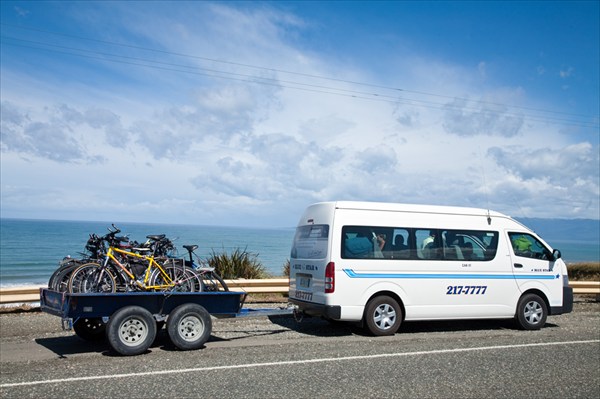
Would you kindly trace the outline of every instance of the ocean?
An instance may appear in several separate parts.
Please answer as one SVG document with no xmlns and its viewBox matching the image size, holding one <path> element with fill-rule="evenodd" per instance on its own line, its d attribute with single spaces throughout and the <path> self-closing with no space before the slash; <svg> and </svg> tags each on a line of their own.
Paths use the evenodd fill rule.
<svg viewBox="0 0 600 399">
<path fill-rule="evenodd" d="M 83 250 L 90 233 L 101 235 L 107 234 L 111 223 L 101 222 L 8 219 L 4 218 L 0 220 L 0 287 L 5 288 L 13 286 L 34 285 L 45 285 L 60 261 L 68 255 L 76 259 Z M 147 235 L 164 234 L 174 242 L 181 256 L 188 255 L 182 245 L 193 244 L 200 246 L 195 252 L 202 259 L 208 258 L 213 251 L 217 253 L 230 253 L 237 249 L 244 250 L 256 256 L 271 276 L 284 276 L 283 268 L 289 257 L 295 228 L 270 229 L 158 224 L 124 223 L 114 223 L 121 231 L 120 235 L 126 235 L 133 240 L 144 243 Z"/>
<path fill-rule="evenodd" d="M 110 223 L 100 222 L 8 219 L 4 218 L 0 220 L 0 287 L 4 288 L 13 286 L 32 285 L 45 285 L 58 264 L 65 256 L 78 257 L 91 233 L 102 235 L 107 234 Z M 231 253 L 236 249 L 245 250 L 254 255 L 271 276 L 282 276 L 284 265 L 288 261 L 295 228 L 291 227 L 278 229 L 154 224 L 128 223 L 115 223 L 122 231 L 119 235 L 127 235 L 133 240 L 144 242 L 146 236 L 152 234 L 163 234 L 172 239 L 179 250 L 180 256 L 187 253 L 181 246 L 187 244 L 195 244 L 200 247 L 195 251 L 202 259 L 206 259 L 213 251 L 219 253 Z M 596 240 L 589 241 L 561 240 L 546 240 L 552 247 L 560 249 L 566 263 L 588 262 L 600 262 L 600 243 Z M 543 232 L 539 231 L 543 238 Z"/>
</svg>

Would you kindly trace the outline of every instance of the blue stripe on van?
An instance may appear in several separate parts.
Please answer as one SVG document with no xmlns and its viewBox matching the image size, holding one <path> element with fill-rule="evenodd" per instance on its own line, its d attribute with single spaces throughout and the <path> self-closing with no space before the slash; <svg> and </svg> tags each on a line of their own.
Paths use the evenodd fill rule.
<svg viewBox="0 0 600 399">
<path fill-rule="evenodd" d="M 511 274 L 456 274 L 434 273 L 430 274 L 416 273 L 358 273 L 351 269 L 343 269 L 347 276 L 351 278 L 377 278 L 400 279 L 532 279 L 551 280 L 560 278 L 560 274 L 552 275 L 547 274 L 543 275 L 539 275 L 535 274 L 531 275 Z"/>
</svg>

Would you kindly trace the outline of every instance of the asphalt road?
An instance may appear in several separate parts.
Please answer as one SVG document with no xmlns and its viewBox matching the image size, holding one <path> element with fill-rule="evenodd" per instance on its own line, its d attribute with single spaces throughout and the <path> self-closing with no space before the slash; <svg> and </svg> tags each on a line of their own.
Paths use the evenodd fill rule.
<svg viewBox="0 0 600 399">
<path fill-rule="evenodd" d="M 541 331 L 517 331 L 510 321 L 432 322 L 405 323 L 397 335 L 390 337 L 369 337 L 353 326 L 333 324 L 317 319 L 305 319 L 299 324 L 291 317 L 280 317 L 215 321 L 211 338 L 203 349 L 187 352 L 177 351 L 162 332 L 147 353 L 133 357 L 114 356 L 106 344 L 90 344 L 61 329 L 59 318 L 40 313 L 0 314 L 0 398 L 55 397 L 157 398 L 161 397 L 296 398 L 332 397 L 343 398 L 385 397 L 406 398 L 561 398 L 565 397 L 600 398 L 600 302 L 576 302 L 573 313 L 550 317 Z"/>
</svg>

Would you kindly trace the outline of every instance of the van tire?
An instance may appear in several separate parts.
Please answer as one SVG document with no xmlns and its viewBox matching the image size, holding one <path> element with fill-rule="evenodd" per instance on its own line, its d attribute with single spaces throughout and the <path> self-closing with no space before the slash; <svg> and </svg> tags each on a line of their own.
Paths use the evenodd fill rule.
<svg viewBox="0 0 600 399">
<path fill-rule="evenodd" d="M 402 311 L 400 306 L 396 300 L 389 296 L 385 295 L 381 295 L 371 299 L 366 306 L 364 316 L 364 321 L 368 331 L 375 336 L 383 336 L 395 334 L 399 328 L 402 321 Z"/>
<path fill-rule="evenodd" d="M 536 294 L 526 294 L 519 300 L 516 312 L 515 320 L 519 328 L 526 330 L 538 330 L 545 325 L 546 319 L 548 314 L 546 302 Z"/>
</svg>

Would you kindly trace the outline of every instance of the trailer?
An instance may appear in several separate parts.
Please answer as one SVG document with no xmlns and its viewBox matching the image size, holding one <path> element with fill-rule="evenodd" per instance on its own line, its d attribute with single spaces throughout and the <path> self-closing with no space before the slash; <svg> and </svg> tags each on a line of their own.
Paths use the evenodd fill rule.
<svg viewBox="0 0 600 399">
<path fill-rule="evenodd" d="M 211 316 L 218 318 L 234 318 L 256 316 L 291 315 L 293 309 L 247 309 L 243 308 L 247 293 L 241 292 L 141 292 L 109 293 L 76 293 L 60 292 L 45 288 L 40 288 L 40 307 L 42 311 L 61 318 L 63 329 L 73 329 L 76 335 L 87 341 L 96 341 L 106 339 L 113 350 L 122 355 L 129 356 L 144 353 L 153 342 L 158 331 L 165 326 L 169 337 L 175 346 L 181 350 L 191 350 L 201 348 L 210 337 L 212 326 Z"/>
</svg>

